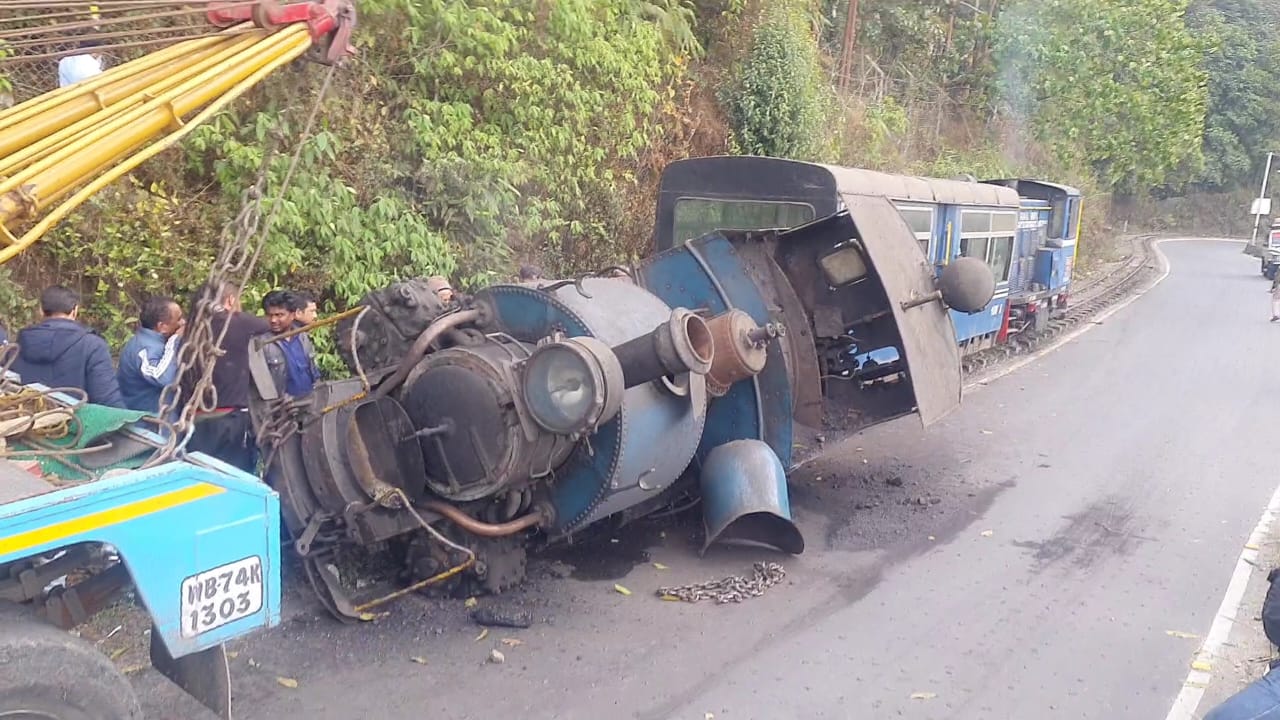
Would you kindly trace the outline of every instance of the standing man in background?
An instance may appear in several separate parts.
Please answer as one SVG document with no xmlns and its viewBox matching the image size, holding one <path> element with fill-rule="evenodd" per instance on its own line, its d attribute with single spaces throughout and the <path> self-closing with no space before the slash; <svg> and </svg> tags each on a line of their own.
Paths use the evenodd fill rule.
<svg viewBox="0 0 1280 720">
<path fill-rule="evenodd" d="M 155 415 L 159 410 L 161 390 L 176 379 L 178 372 L 178 349 L 185 322 L 182 309 L 172 298 L 163 296 L 148 298 L 139 312 L 138 330 L 125 344 L 120 355 L 117 379 L 126 407 Z M 176 413 L 180 408 L 171 409 Z"/>
<path fill-rule="evenodd" d="M 299 325 L 310 325 L 316 321 L 318 314 L 318 309 L 316 299 L 308 291 L 294 291 L 293 295 L 297 309 L 296 314 L 296 323 Z"/>
<path fill-rule="evenodd" d="M 89 51 L 95 46 L 91 41 L 83 40 L 78 43 L 78 48 L 83 52 L 61 58 L 58 65 L 58 79 L 60 88 L 66 87 L 103 73 L 103 62 L 100 56 Z"/>
<path fill-rule="evenodd" d="M 248 363 L 248 351 L 251 338 L 269 330 L 267 323 L 263 318 L 241 311 L 240 288 L 228 283 L 217 285 L 205 285 L 193 298 L 191 314 L 195 313 L 196 301 L 207 299 L 212 309 L 211 328 L 215 338 L 227 328 L 219 348 L 223 354 L 214 361 L 212 372 L 212 384 L 217 396 L 217 407 L 213 412 L 198 416 L 188 449 L 209 454 L 252 474 L 256 474 L 258 451 L 248 411 L 251 378 Z M 202 374 L 204 369 L 196 367 L 191 380 Z M 189 397 L 191 388 L 187 386 L 185 394 Z"/>
<path fill-rule="evenodd" d="M 110 351 L 105 339 L 77 321 L 81 297 L 76 292 L 61 286 L 51 286 L 43 292 L 40 299 L 43 321 L 18 332 L 19 354 L 11 369 L 20 375 L 23 383 L 40 383 L 52 388 L 71 387 L 84 390 L 90 403 L 120 408 L 125 406 L 117 381 Z"/>
<path fill-rule="evenodd" d="M 58 65 L 58 79 L 60 89 L 95 76 L 103 72 L 103 57 L 89 51 L 98 45 L 94 40 L 82 39 L 77 44 L 77 48 L 82 52 L 61 58 Z M 97 23 L 100 19 L 99 8 L 96 4 L 90 4 L 89 9 L 89 15 L 92 25 L 87 32 L 102 33 L 102 27 Z"/>
<path fill-rule="evenodd" d="M 1280 272 L 1278 272 L 1272 282 L 1270 290 L 1272 301 L 1272 315 L 1270 321 L 1275 322 L 1280 321 Z"/>
</svg>

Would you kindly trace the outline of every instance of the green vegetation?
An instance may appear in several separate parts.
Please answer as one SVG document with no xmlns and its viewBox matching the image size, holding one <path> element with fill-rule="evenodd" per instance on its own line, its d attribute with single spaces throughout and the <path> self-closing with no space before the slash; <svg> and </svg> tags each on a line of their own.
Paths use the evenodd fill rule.
<svg viewBox="0 0 1280 720">
<path fill-rule="evenodd" d="M 638 257 L 649 249 L 656 176 L 672 158 L 726 152 L 767 154 L 930 175 L 1036 175 L 1077 185 L 1086 191 L 1085 259 L 1105 252 L 1102 227 L 1112 196 L 1135 208 L 1147 196 L 1234 192 L 1253 185 L 1280 129 L 1280 0 L 863 0 L 807 0 L 361 0 L 358 61 L 337 72 L 273 227 L 250 299 L 273 285 L 315 290 L 325 311 L 343 310 L 368 289 L 405 276 L 443 272 L 465 287 L 511 276 L 517 263 L 537 260 L 551 272 L 576 272 Z M 25 322 L 32 291 L 47 281 L 79 282 L 91 299 L 86 313 L 114 340 L 125 335 L 139 299 L 153 292 L 185 293 L 201 281 L 221 231 L 269 149 L 272 198 L 327 70 L 303 62 L 278 74 L 173 150 L 94 199 L 0 279 L 0 312 L 10 324 Z"/>
<path fill-rule="evenodd" d="M 755 29 L 747 56 L 736 70 L 732 83 L 724 87 L 723 102 L 734 129 L 733 144 L 743 154 L 773 156 L 812 161 L 826 159 L 835 149 L 828 133 L 833 98 L 827 75 L 822 66 L 809 19 L 794 7 L 779 3 L 766 12 Z"/>
<path fill-rule="evenodd" d="M 1203 147 L 1205 162 L 1203 171 L 1193 179 L 1198 188 L 1220 191 L 1230 190 L 1261 176 L 1266 150 L 1273 149 L 1280 132 L 1280 84 L 1276 81 L 1280 67 L 1280 4 L 1262 2 L 1258 0 L 1211 0 L 1194 5 L 1189 20 L 1195 31 L 1212 43 L 1203 63 L 1209 79 L 1208 108 Z"/>
<path fill-rule="evenodd" d="M 1192 36 L 1185 24 L 1186 0 L 1043 0 L 1016 4 L 1001 16 L 997 56 L 1003 94 L 1018 121 L 1026 120 L 1037 139 L 1047 144 L 1052 154 L 1064 161 L 1090 165 L 1105 188 L 1129 192 L 1165 184 L 1182 168 L 1195 173 L 1202 159 L 1200 141 L 1204 128 L 1207 78 L 1200 68 L 1207 46 Z"/>
</svg>

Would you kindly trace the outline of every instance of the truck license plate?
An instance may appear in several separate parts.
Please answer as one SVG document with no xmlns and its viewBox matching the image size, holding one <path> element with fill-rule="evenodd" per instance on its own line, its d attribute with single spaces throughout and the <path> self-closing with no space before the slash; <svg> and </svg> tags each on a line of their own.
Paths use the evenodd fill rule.
<svg viewBox="0 0 1280 720">
<path fill-rule="evenodd" d="M 183 580 L 181 591 L 182 637 L 194 637 L 255 613 L 262 609 L 264 584 L 261 558 L 256 555 L 188 577 Z"/>
</svg>

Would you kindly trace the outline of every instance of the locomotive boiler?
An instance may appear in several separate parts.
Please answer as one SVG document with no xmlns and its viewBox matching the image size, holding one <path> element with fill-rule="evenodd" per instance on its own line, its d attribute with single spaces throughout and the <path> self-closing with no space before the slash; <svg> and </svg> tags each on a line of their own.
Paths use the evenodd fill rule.
<svg viewBox="0 0 1280 720">
<path fill-rule="evenodd" d="M 852 195 L 838 212 L 789 231 L 715 232 L 649 257 L 633 268 L 613 268 L 580 278 L 491 286 L 445 304 L 422 279 L 409 279 L 369 293 L 359 314 L 338 325 L 337 338 L 352 377 L 320 384 L 309 398 L 291 399 L 274 386 L 257 349 L 252 347 L 254 425 L 270 459 L 269 479 L 280 493 L 284 520 L 312 584 L 335 616 L 350 619 L 403 592 L 424 588 L 499 592 L 522 580 L 527 546 L 564 541 L 603 521 L 624 522 L 697 498 L 702 512 L 706 547 L 715 542 L 752 542 L 797 555 L 805 545 L 789 509 L 786 474 L 802 434 L 846 432 L 915 412 L 928 425 L 959 405 L 961 367 L 947 308 L 976 312 L 989 302 L 995 282 L 985 263 L 968 258 L 953 263 L 937 279 L 910 231 L 888 200 Z M 400 567 L 399 590 L 369 589 L 356 575 L 376 557 Z M 891 366 L 876 366 L 874 384 L 860 376 L 866 354 L 890 346 L 898 351 Z"/>
</svg>

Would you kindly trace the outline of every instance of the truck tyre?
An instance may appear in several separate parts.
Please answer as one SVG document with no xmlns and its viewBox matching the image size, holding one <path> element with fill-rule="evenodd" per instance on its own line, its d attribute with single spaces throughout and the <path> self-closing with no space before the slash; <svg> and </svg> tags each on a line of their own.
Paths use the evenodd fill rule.
<svg viewBox="0 0 1280 720">
<path fill-rule="evenodd" d="M 141 720 L 143 716 L 139 703 L 128 681 L 103 654 L 84 641 L 40 620 L 22 606 L 0 602 L 0 668 L 0 717 L 16 717 L 25 720 Z"/>
</svg>

